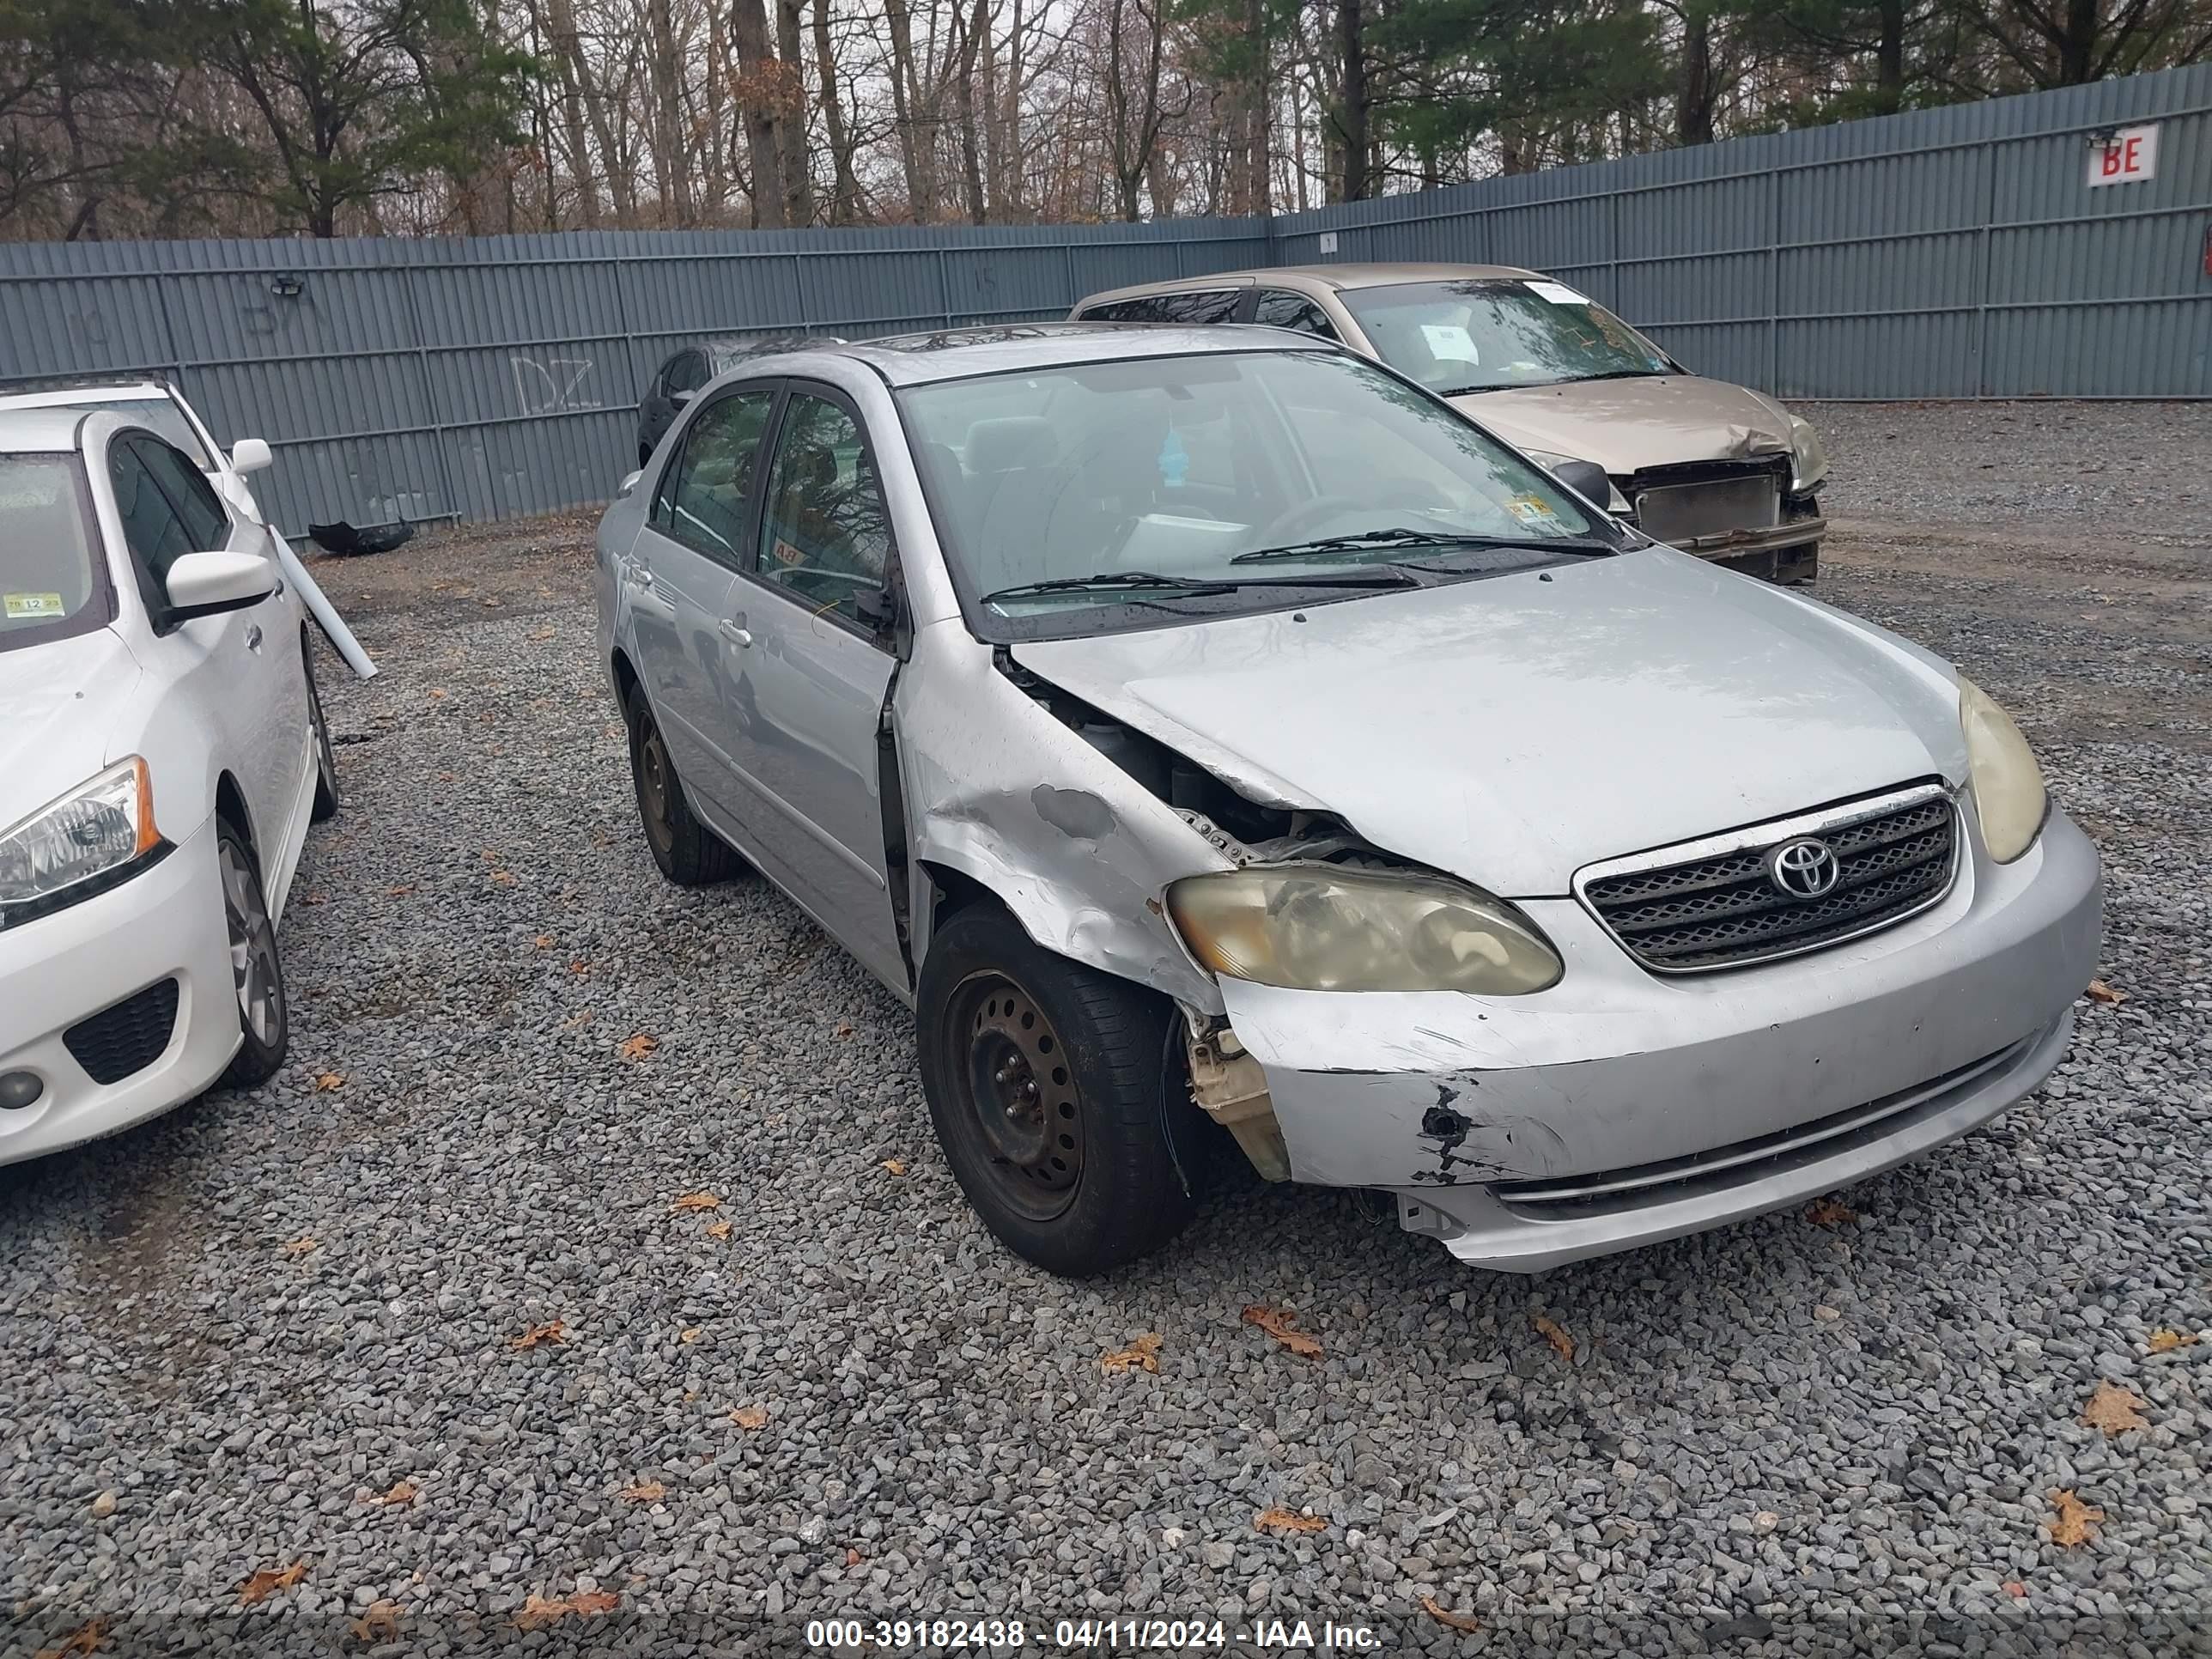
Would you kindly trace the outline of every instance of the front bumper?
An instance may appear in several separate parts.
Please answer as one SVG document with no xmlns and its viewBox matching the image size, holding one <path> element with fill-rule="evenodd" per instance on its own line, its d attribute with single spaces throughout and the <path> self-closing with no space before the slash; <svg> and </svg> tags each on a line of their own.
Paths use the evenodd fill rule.
<svg viewBox="0 0 2212 1659">
<path fill-rule="evenodd" d="M 1568 963 L 1559 985 L 1531 997 L 1482 999 L 1446 993 L 1334 994 L 1221 981 L 1234 1033 L 1261 1064 L 1297 1180 L 1393 1192 L 1408 1228 L 1437 1234 L 1462 1261 L 1526 1272 L 1679 1236 L 1800 1200 L 1912 1158 L 1983 1122 L 2035 1087 L 2064 1051 L 2073 1001 L 2094 973 L 2100 933 L 2101 877 L 2094 847 L 2056 811 L 2033 849 L 2010 866 L 1989 862 L 1969 809 L 1968 855 L 1949 896 L 1930 910 L 1875 935 L 1788 960 L 1698 976 L 1662 979 L 1645 972 L 1571 899 L 1522 902 Z"/>
<path fill-rule="evenodd" d="M 76 905 L 0 933 L 0 1074 L 27 1070 L 40 1077 L 44 1091 L 29 1107 L 0 1110 L 0 1164 L 40 1156 L 125 1128 L 195 1097 L 216 1080 L 238 1048 L 240 1035 L 210 818 L 152 868 Z M 72 1053 L 65 1035 L 70 1028 L 169 976 L 179 981 L 175 1012 L 166 1045 L 143 1064 L 111 1083 L 99 1083 Z"/>
</svg>

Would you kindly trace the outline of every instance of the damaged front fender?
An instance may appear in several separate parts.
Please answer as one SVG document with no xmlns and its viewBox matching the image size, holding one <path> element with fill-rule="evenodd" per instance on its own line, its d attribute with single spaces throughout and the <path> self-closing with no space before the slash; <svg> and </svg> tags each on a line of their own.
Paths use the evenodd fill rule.
<svg viewBox="0 0 2212 1659">
<path fill-rule="evenodd" d="M 893 692 L 893 716 L 910 837 L 916 960 L 927 955 L 930 901 L 927 865 L 960 872 L 995 895 L 1041 947 L 1148 987 L 1210 1014 L 1222 1012 L 1220 988 L 1190 957 L 1164 913 L 1164 887 L 1182 877 L 1231 868 L 1232 864 L 1168 806 L 999 672 L 988 649 L 950 622 L 933 626 L 940 637 L 918 643 Z"/>
</svg>

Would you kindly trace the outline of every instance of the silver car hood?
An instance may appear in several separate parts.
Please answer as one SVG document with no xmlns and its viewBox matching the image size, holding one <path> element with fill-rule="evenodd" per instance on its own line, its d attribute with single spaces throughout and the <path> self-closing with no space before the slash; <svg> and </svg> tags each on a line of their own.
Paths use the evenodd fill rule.
<svg viewBox="0 0 2212 1659">
<path fill-rule="evenodd" d="M 1966 768 L 1954 674 L 1941 660 L 1897 636 L 1810 600 L 1662 548 L 1577 565 L 1264 614 L 1010 647 L 1021 665 L 1175 750 L 1255 799 L 1335 814 L 1377 846 L 1514 898 L 1562 895 L 1582 864 L 1761 821 L 1931 775 L 1959 782 Z"/>
<path fill-rule="evenodd" d="M 1595 462 L 1616 477 L 1648 467 L 1713 459 L 1741 459 L 1790 451 L 1788 414 L 1778 404 L 1744 387 L 1692 375 L 1672 374 L 1505 389 L 1454 398 L 1452 405 L 1516 447 L 1545 450 Z"/>
</svg>

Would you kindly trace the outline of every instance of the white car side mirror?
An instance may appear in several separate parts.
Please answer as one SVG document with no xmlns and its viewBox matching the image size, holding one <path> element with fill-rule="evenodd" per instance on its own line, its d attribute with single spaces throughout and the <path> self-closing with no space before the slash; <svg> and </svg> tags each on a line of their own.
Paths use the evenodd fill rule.
<svg viewBox="0 0 2212 1659">
<path fill-rule="evenodd" d="M 273 454 L 270 446 L 265 441 L 257 437 L 238 439 L 229 452 L 232 469 L 241 475 L 268 468 L 273 463 Z"/>
<path fill-rule="evenodd" d="M 278 580 L 276 568 L 268 558 L 258 554 L 223 551 L 182 554 L 171 564 L 166 581 L 172 619 L 179 620 L 240 609 L 257 604 L 275 592 Z"/>
</svg>

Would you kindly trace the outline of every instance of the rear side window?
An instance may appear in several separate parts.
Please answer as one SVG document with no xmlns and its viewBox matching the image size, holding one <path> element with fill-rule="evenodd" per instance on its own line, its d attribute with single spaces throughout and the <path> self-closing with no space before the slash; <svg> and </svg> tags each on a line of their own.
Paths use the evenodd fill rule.
<svg viewBox="0 0 2212 1659">
<path fill-rule="evenodd" d="M 1182 325 L 1212 325 L 1233 321 L 1241 294 L 1236 289 L 1222 289 L 1164 295 L 1164 314 L 1159 320 Z"/>
<path fill-rule="evenodd" d="M 1113 322 L 1139 323 L 1164 321 L 1167 296 L 1146 296 L 1139 298 L 1110 302 L 1091 307 L 1084 313 L 1082 319 Z"/>
<path fill-rule="evenodd" d="M 1312 301 L 1293 292 L 1262 289 L 1258 295 L 1253 321 L 1257 324 L 1289 329 L 1334 342 L 1340 337 L 1324 313 Z"/>
<path fill-rule="evenodd" d="M 710 558 L 734 568 L 743 562 L 749 538 L 748 508 L 758 448 L 775 395 L 772 389 L 756 389 L 720 397 L 702 410 L 684 434 L 680 454 L 665 470 L 651 515 L 655 527 Z"/>
<path fill-rule="evenodd" d="M 695 349 L 678 354 L 668 365 L 665 372 L 665 388 L 671 394 L 686 391 L 696 392 L 704 386 L 708 377 L 705 355 Z"/>
</svg>

